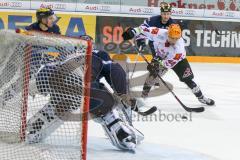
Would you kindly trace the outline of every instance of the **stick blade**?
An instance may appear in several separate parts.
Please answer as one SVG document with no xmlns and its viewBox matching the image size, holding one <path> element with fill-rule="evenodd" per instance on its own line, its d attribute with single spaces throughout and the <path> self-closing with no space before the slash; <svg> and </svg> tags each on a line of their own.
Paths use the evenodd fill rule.
<svg viewBox="0 0 240 160">
<path fill-rule="evenodd" d="M 152 114 L 157 111 L 157 108 L 158 107 L 154 106 L 152 107 L 148 110 L 144 112 L 139 112 L 138 110 L 138 114 L 139 114 L 143 116 L 147 116 L 151 114 Z"/>
<path fill-rule="evenodd" d="M 203 107 L 194 108 L 190 108 L 185 106 L 186 107 L 184 107 L 186 111 L 190 112 L 194 112 L 198 113 L 206 111 L 205 110 L 205 108 Z"/>
</svg>

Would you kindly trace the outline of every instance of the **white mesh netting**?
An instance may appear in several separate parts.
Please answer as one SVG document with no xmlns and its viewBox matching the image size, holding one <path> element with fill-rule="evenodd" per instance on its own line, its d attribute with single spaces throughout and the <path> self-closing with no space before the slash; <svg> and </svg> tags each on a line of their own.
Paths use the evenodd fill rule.
<svg viewBox="0 0 240 160">
<path fill-rule="evenodd" d="M 34 32 L 27 32 L 20 34 L 6 30 L 0 30 L 0 114 L 0 160 L 28 160 L 37 159 L 44 160 L 70 160 L 84 159 L 86 144 L 87 122 L 82 119 L 87 117 L 84 113 L 88 108 L 88 98 L 85 97 L 88 91 L 86 86 L 89 79 L 90 67 L 86 67 L 89 60 L 89 56 L 91 52 L 90 42 L 83 40 Z"/>
</svg>

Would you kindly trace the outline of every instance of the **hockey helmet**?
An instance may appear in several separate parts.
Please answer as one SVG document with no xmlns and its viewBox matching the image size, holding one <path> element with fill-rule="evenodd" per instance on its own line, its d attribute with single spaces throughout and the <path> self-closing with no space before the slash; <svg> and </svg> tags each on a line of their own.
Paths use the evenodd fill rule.
<svg viewBox="0 0 240 160">
<path fill-rule="evenodd" d="M 173 7 L 169 4 L 164 2 L 164 3 L 161 4 L 160 7 L 161 12 L 171 12 L 172 8 Z"/>
<path fill-rule="evenodd" d="M 41 8 L 37 10 L 36 13 L 37 21 L 40 21 L 44 18 L 46 18 L 50 16 L 54 15 L 54 11 L 50 8 Z"/>
<path fill-rule="evenodd" d="M 168 36 L 171 38 L 177 38 L 177 39 L 181 38 L 182 34 L 182 32 L 181 28 L 179 24 L 171 24 L 168 29 Z"/>
</svg>

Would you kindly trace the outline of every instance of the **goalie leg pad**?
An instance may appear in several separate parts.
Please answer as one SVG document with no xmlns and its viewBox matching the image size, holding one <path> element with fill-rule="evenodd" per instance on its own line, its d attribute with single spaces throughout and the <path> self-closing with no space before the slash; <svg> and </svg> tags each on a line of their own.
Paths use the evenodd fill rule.
<svg viewBox="0 0 240 160">
<path fill-rule="evenodd" d="M 105 131 L 110 139 L 112 144 L 118 148 L 122 150 L 126 150 L 135 151 L 137 144 L 141 144 L 140 143 L 144 138 L 144 137 L 141 132 L 130 126 L 128 124 L 121 120 L 117 110 L 115 108 L 114 110 L 110 112 L 105 116 L 101 118 L 100 122 Z"/>
<path fill-rule="evenodd" d="M 117 107 L 116 106 L 116 110 L 117 110 L 121 120 L 122 121 L 125 123 L 128 128 L 128 129 L 132 131 L 132 133 L 135 133 L 136 137 L 136 143 L 137 145 L 141 143 L 144 139 L 144 134 L 135 128 L 134 127 L 132 123 L 132 108 L 128 107 L 129 108 L 121 107 L 123 108 Z M 138 98 L 136 102 L 136 106 L 139 110 L 142 107 L 143 103 L 140 104 L 139 100 Z M 125 112 L 126 114 L 123 113 Z"/>
<path fill-rule="evenodd" d="M 38 143 L 42 141 L 48 136 L 56 130 L 60 125 L 64 123 L 58 116 L 56 116 L 54 107 L 48 104 L 46 104 L 43 108 L 32 117 L 31 117 L 27 123 L 27 135 L 26 139 L 27 143 Z"/>
</svg>

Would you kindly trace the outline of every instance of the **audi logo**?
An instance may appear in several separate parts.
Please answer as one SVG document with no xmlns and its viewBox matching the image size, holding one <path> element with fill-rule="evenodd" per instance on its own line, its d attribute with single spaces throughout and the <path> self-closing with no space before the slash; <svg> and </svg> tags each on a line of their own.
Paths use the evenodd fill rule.
<svg viewBox="0 0 240 160">
<path fill-rule="evenodd" d="M 99 10 L 104 11 L 110 11 L 110 6 L 99 6 Z"/>
<path fill-rule="evenodd" d="M 5 3 L 0 3 L 0 6 L 6 7 L 19 8 L 23 6 L 21 2 L 3 2 Z"/>
<path fill-rule="evenodd" d="M 195 15 L 195 11 L 187 10 L 186 9 L 184 14 L 187 15 L 194 16 Z"/>
<path fill-rule="evenodd" d="M 22 7 L 22 3 L 20 2 L 10 2 L 10 7 L 18 8 Z"/>
<path fill-rule="evenodd" d="M 152 13 L 154 12 L 153 8 L 143 8 L 143 13 L 153 14 Z"/>
<path fill-rule="evenodd" d="M 62 10 L 66 9 L 67 5 L 66 7 L 66 4 L 55 4 L 54 7 L 56 9 L 62 9 Z"/>
<path fill-rule="evenodd" d="M 84 8 L 88 10 L 101 11 L 106 11 L 104 12 L 109 11 L 111 10 L 111 7 L 109 6 L 87 6 Z"/>
<path fill-rule="evenodd" d="M 230 12 L 226 12 L 225 15 L 228 17 L 235 17 L 235 14 Z"/>
</svg>

